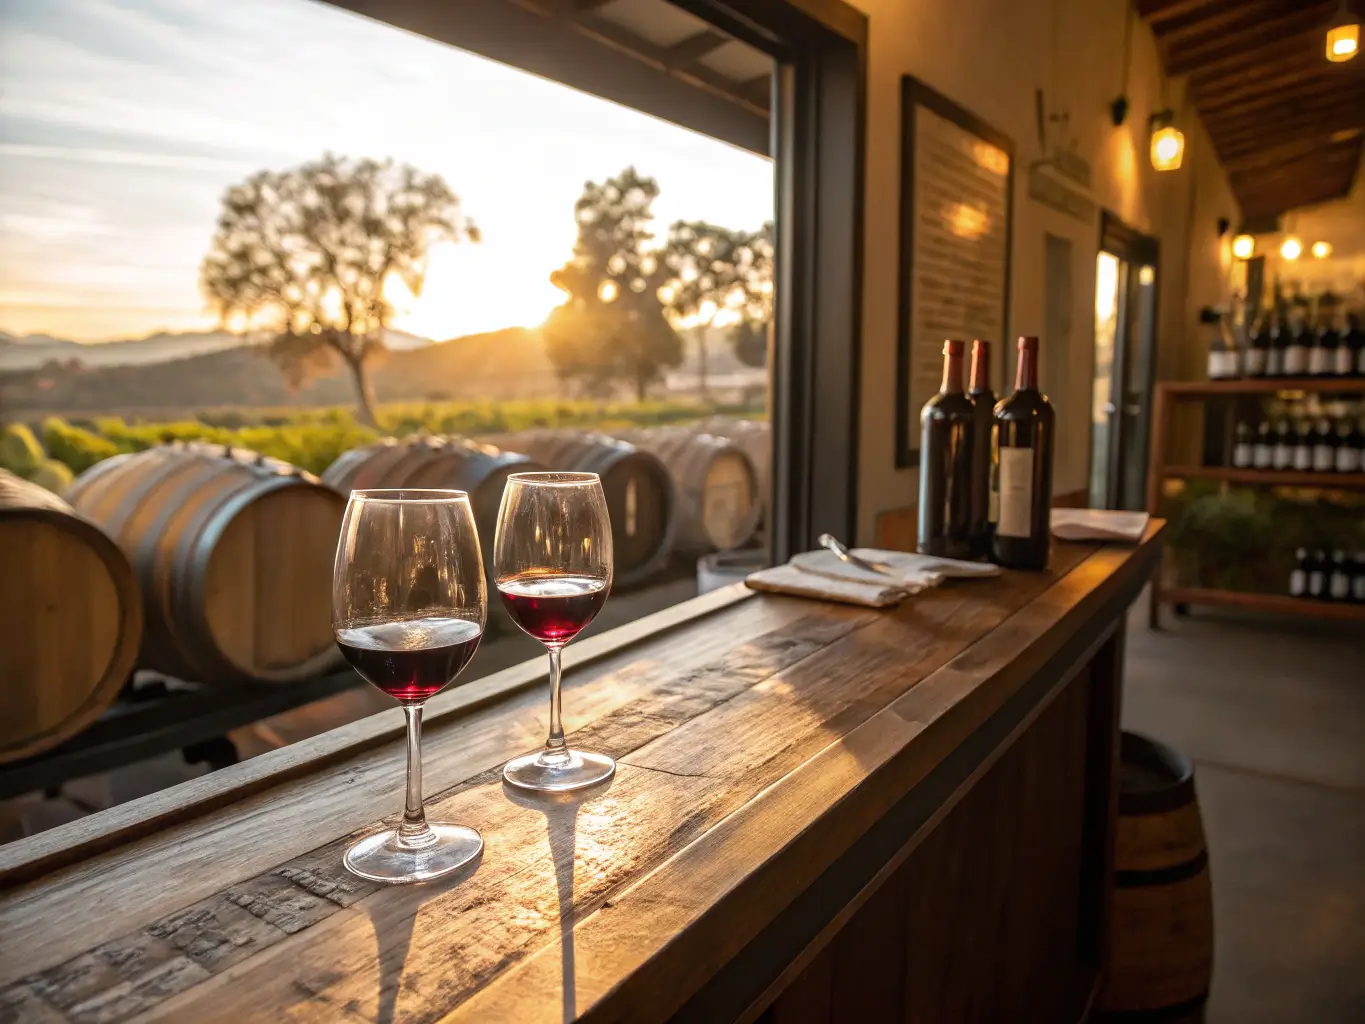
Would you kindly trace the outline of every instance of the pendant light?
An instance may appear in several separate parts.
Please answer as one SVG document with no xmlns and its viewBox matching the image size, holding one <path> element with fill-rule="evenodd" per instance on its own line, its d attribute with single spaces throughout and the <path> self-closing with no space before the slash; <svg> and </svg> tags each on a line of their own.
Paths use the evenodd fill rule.
<svg viewBox="0 0 1365 1024">
<path fill-rule="evenodd" d="M 1359 49 L 1360 23 L 1349 11 L 1345 0 L 1341 0 L 1338 11 L 1326 36 L 1326 58 L 1332 62 L 1345 62 L 1355 57 Z"/>
<path fill-rule="evenodd" d="M 1174 112 L 1168 108 L 1152 115 L 1151 128 L 1150 159 L 1155 170 L 1160 171 L 1178 170 L 1182 164 L 1185 145 L 1184 135 L 1174 125 Z"/>
</svg>

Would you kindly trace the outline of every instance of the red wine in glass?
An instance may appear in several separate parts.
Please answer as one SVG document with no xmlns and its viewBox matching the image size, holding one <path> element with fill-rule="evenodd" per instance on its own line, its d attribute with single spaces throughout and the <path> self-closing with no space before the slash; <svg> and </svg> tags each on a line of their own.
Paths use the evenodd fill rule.
<svg viewBox="0 0 1365 1024">
<path fill-rule="evenodd" d="M 605 602 L 608 592 L 607 580 L 581 576 L 535 573 L 527 573 L 499 581 L 497 586 L 504 605 L 511 617 L 522 630 L 544 644 L 565 645 L 591 622 Z"/>
<path fill-rule="evenodd" d="M 364 679 L 401 702 L 422 702 L 441 690 L 461 672 L 475 654 L 482 634 L 478 623 L 462 619 L 433 617 L 389 622 L 336 630 L 337 643 L 347 660 Z"/>
</svg>

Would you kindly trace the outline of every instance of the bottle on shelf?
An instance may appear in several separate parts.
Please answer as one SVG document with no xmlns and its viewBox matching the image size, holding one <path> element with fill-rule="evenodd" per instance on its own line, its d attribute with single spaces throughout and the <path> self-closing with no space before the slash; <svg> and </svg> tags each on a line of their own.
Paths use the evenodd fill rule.
<svg viewBox="0 0 1365 1024">
<path fill-rule="evenodd" d="M 1286 418 L 1281 418 L 1276 425 L 1274 433 L 1272 468 L 1276 470 L 1284 470 L 1292 467 L 1293 459 L 1293 451 L 1295 440 L 1290 427 L 1290 421 Z"/>
<path fill-rule="evenodd" d="M 1314 441 L 1311 422 L 1305 418 L 1299 420 L 1295 426 L 1295 441 L 1292 460 L 1292 469 L 1299 471 L 1308 471 L 1313 468 L 1314 452 Z"/>
<path fill-rule="evenodd" d="M 1313 440 L 1312 470 L 1316 472 L 1331 472 L 1335 469 L 1336 447 L 1336 435 L 1332 428 L 1331 422 L 1325 417 L 1320 417 L 1317 422 Z"/>
<path fill-rule="evenodd" d="M 1271 330 L 1271 316 L 1268 311 L 1262 311 L 1257 318 L 1246 349 L 1245 366 L 1246 377 L 1257 379 L 1268 376 L 1269 357 L 1273 341 Z"/>
<path fill-rule="evenodd" d="M 1284 377 L 1285 352 L 1289 342 L 1288 326 L 1285 314 L 1283 299 L 1277 283 L 1274 292 L 1273 304 L 1269 314 L 1270 347 L 1267 353 L 1267 361 L 1266 376 L 1272 378 Z"/>
<path fill-rule="evenodd" d="M 1235 468 L 1250 468 L 1253 464 L 1253 437 L 1251 427 L 1244 421 L 1238 421 L 1235 430 L 1235 439 L 1233 447 L 1232 464 Z"/>
<path fill-rule="evenodd" d="M 918 550 L 926 554 L 955 558 L 970 558 L 971 549 L 973 404 L 963 390 L 964 341 L 949 340 L 944 343 L 944 366 L 940 392 L 927 401 L 921 413 L 922 427 L 918 522 Z"/>
<path fill-rule="evenodd" d="M 1200 311 L 1200 322 L 1204 327 L 1204 332 L 1208 338 L 1208 376 L 1210 380 L 1229 380 L 1239 377 L 1239 361 L 1237 348 L 1226 317 L 1213 307 L 1206 307 Z"/>
<path fill-rule="evenodd" d="M 1354 312 L 1347 315 L 1347 329 L 1344 347 L 1350 354 L 1346 361 L 1352 362 L 1351 373 L 1358 377 L 1365 377 L 1365 330 L 1362 326 L 1362 318 L 1360 313 Z M 1339 361 L 1343 358 L 1340 354 Z"/>
<path fill-rule="evenodd" d="M 1308 551 L 1304 548 L 1298 548 L 1295 553 L 1296 562 L 1295 567 L 1290 573 L 1288 591 L 1291 597 L 1307 597 L 1308 575 Z"/>
<path fill-rule="evenodd" d="M 1051 500 L 1055 415 L 1051 404 L 1038 388 L 1038 337 L 1020 337 L 1015 391 L 996 405 L 993 460 L 998 472 L 998 518 L 991 540 L 991 559 L 1006 567 L 1022 569 L 1046 569 L 1050 551 L 1049 505 Z"/>
<path fill-rule="evenodd" d="M 1335 366 L 1336 354 L 1340 340 L 1335 327 L 1335 297 L 1328 291 L 1317 297 L 1314 327 L 1308 354 L 1308 374 L 1317 377 L 1331 376 L 1335 374 Z"/>
<path fill-rule="evenodd" d="M 1313 599 L 1324 599 L 1327 591 L 1327 556 L 1325 550 L 1319 549 L 1314 551 L 1307 565 L 1307 577 L 1308 581 L 1307 596 Z"/>
<path fill-rule="evenodd" d="M 1356 473 L 1365 470 L 1365 435 L 1362 435 L 1360 423 L 1354 423 L 1348 418 L 1340 421 L 1337 426 L 1337 443 L 1335 453 L 1335 471 L 1345 473 Z"/>
<path fill-rule="evenodd" d="M 990 341 L 978 339 L 973 342 L 969 394 L 973 407 L 971 530 L 972 553 L 974 557 L 985 557 L 989 552 L 989 543 L 992 518 L 990 514 L 992 437 L 994 430 L 994 407 L 997 401 L 990 384 Z"/>
<path fill-rule="evenodd" d="M 1365 604 L 1365 551 L 1357 551 L 1354 556 L 1353 561 L 1352 590 L 1352 600 L 1357 603 Z"/>
<path fill-rule="evenodd" d="M 1346 601 L 1350 599 L 1352 587 L 1351 572 L 1346 560 L 1345 550 L 1337 549 L 1331 553 L 1331 561 L 1330 574 L 1328 580 L 1328 597 L 1334 601 Z"/>
<path fill-rule="evenodd" d="M 1306 310 L 1302 299 L 1296 296 L 1289 309 L 1289 327 L 1284 354 L 1283 375 L 1287 377 L 1299 377 L 1307 374 L 1310 336 L 1306 323 Z"/>
<path fill-rule="evenodd" d="M 1351 315 L 1342 307 L 1337 310 L 1336 319 L 1336 329 L 1338 340 L 1333 356 L 1333 374 L 1337 377 L 1352 377 L 1356 372 L 1357 353 L 1353 345 L 1365 344 L 1365 339 L 1358 333 L 1353 341 L 1352 334 L 1353 325 Z"/>
<path fill-rule="evenodd" d="M 1267 469 L 1272 468 L 1273 462 L 1274 438 L 1269 420 L 1264 419 L 1257 425 L 1256 436 L 1252 451 L 1252 464 L 1255 469 Z"/>
</svg>

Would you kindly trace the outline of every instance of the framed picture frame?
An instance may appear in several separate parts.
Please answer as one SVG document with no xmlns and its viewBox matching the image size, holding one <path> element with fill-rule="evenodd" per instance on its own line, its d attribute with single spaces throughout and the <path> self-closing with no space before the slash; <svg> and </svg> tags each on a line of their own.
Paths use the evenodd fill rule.
<svg viewBox="0 0 1365 1024">
<path fill-rule="evenodd" d="M 940 387 L 943 340 L 951 339 L 992 341 L 992 384 L 1000 392 L 1007 343 L 1015 156 L 1013 140 L 913 76 L 902 76 L 902 160 L 901 165 L 896 467 L 907 468 L 919 466 L 920 409 Z"/>
</svg>

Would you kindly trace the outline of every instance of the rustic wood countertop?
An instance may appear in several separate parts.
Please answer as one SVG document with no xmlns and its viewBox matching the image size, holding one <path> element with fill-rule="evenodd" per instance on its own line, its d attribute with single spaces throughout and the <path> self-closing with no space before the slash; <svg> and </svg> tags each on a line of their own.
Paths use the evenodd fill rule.
<svg viewBox="0 0 1365 1024">
<path fill-rule="evenodd" d="M 344 846 L 402 808 L 402 717 L 396 709 L 0 849 L 0 1020 L 89 1023 L 122 1021 L 472 1021 L 655 1020 L 676 1013 L 895 803 L 903 799 L 1046 667 L 1114 626 L 1158 563 L 1160 524 L 1136 547 L 1056 543 L 1050 571 L 952 582 L 885 612 L 749 593 L 737 584 L 569 647 L 565 656 L 565 723 L 573 742 L 618 758 L 616 779 L 575 799 L 547 800 L 512 792 L 501 783 L 502 762 L 541 743 L 548 703 L 541 659 L 440 694 L 429 704 L 424 739 L 427 816 L 480 828 L 487 847 L 473 870 L 428 885 L 384 888 L 350 876 L 340 864 Z"/>
</svg>

